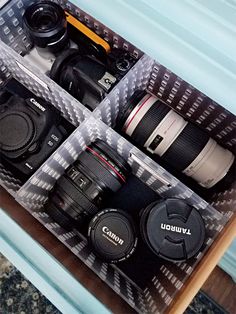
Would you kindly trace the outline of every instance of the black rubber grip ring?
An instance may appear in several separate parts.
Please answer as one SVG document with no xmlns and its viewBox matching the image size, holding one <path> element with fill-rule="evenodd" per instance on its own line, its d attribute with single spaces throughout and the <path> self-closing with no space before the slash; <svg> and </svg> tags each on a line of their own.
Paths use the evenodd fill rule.
<svg viewBox="0 0 236 314">
<path fill-rule="evenodd" d="M 51 68 L 49 76 L 51 79 L 58 83 L 60 79 L 62 72 L 63 74 L 62 68 L 66 65 L 75 57 L 81 56 L 78 49 L 71 48 L 71 49 L 66 50 L 59 55 L 55 60 Z"/>
<path fill-rule="evenodd" d="M 103 163 L 98 161 L 97 158 L 92 155 L 93 154 L 82 153 L 79 157 L 75 166 L 79 168 L 79 164 L 81 163 L 85 168 L 93 173 L 94 180 L 100 185 L 101 185 L 101 183 L 114 192 L 116 192 L 122 185 L 120 181 L 115 175 L 115 173 L 113 174 L 110 169 L 109 171 L 107 168 Z"/>
<path fill-rule="evenodd" d="M 155 129 L 171 109 L 166 105 L 160 101 L 158 99 L 151 107 L 140 121 L 131 136 L 133 140 L 139 144 L 139 145 L 144 146 L 144 145 Z"/>
<path fill-rule="evenodd" d="M 182 171 L 186 169 L 195 159 L 206 145 L 210 138 L 208 134 L 200 129 L 196 126 L 194 124 L 188 123 L 180 134 L 166 152 L 162 156 L 163 159 L 171 165 L 175 167 L 176 170 Z"/>
<path fill-rule="evenodd" d="M 48 202 L 45 207 L 46 211 L 52 219 L 65 229 L 68 230 L 72 230 L 73 228 L 73 224 L 71 219 L 67 214 L 67 213 L 60 209 L 51 202 Z"/>
<path fill-rule="evenodd" d="M 148 94 L 144 91 L 142 90 L 138 90 L 134 92 L 134 93 L 128 100 L 127 104 L 122 108 L 121 109 L 117 119 L 117 128 L 121 131 L 126 121 L 130 114 L 137 105 L 141 100 L 143 97 L 147 95 Z"/>
<path fill-rule="evenodd" d="M 74 201 L 73 208 L 74 206 L 77 210 L 78 214 L 81 212 L 85 211 L 89 213 L 90 212 L 92 213 L 97 211 L 97 208 L 95 204 L 93 204 L 92 200 L 86 195 L 77 187 L 71 181 L 71 180 L 64 176 L 62 176 L 57 182 L 57 190 L 59 187 L 59 191 L 61 189 L 65 193 Z"/>
</svg>

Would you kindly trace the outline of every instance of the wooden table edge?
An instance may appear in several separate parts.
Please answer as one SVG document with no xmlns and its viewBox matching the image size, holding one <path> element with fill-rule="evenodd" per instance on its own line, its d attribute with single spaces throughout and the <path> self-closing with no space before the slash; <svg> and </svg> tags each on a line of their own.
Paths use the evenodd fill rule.
<svg viewBox="0 0 236 314">
<path fill-rule="evenodd" d="M 182 314 L 186 309 L 191 302 L 194 297 L 207 279 L 225 252 L 232 242 L 236 235 L 236 213 L 227 224 L 218 237 L 212 245 L 209 250 L 205 255 L 190 277 L 186 282 L 183 287 L 175 297 L 171 305 L 167 310 L 166 314 Z"/>
</svg>

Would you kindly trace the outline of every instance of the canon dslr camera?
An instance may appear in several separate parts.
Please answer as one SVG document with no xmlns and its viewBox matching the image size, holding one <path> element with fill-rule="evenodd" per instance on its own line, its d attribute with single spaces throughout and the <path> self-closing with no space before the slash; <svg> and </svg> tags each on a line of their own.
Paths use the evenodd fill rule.
<svg viewBox="0 0 236 314">
<path fill-rule="evenodd" d="M 35 171 L 55 150 L 73 130 L 73 126 L 63 118 L 61 116 L 59 111 L 51 105 L 36 97 L 19 83 L 15 81 L 13 85 L 11 81 L 12 88 L 15 85 L 14 91 L 19 90 L 21 96 L 26 94 L 26 99 L 16 94 L 10 93 L 7 87 L 1 92 L 0 103 L 0 160 L 6 168 L 23 181 L 27 180 Z"/>
</svg>

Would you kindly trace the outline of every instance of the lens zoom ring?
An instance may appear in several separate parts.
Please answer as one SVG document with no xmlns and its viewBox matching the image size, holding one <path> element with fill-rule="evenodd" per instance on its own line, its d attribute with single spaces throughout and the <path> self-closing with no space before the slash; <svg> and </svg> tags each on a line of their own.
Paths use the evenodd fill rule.
<svg viewBox="0 0 236 314">
<path fill-rule="evenodd" d="M 99 182 L 100 181 L 108 188 L 115 192 L 121 187 L 121 184 L 118 179 L 115 178 L 113 174 L 102 165 L 95 157 L 91 155 L 86 152 L 85 152 L 80 155 L 78 159 L 78 163 L 76 163 L 76 167 L 79 167 L 79 163 L 80 161 L 83 165 L 85 167 L 89 170 L 88 171 L 92 172 Z"/>
<path fill-rule="evenodd" d="M 163 155 L 162 158 L 166 161 L 171 165 L 175 166 L 175 169 L 182 171 L 188 167 L 194 160 L 199 154 L 208 142 L 209 138 L 208 134 L 200 129 L 196 126 L 190 123 L 189 122 L 180 134 L 169 148 Z"/>
<path fill-rule="evenodd" d="M 56 205 L 51 202 L 50 202 L 46 204 L 45 208 L 48 213 L 51 217 L 55 221 L 61 226 L 64 228 L 69 230 L 72 229 L 73 226 L 71 222 L 71 218 L 61 209 L 59 209 Z"/>
<path fill-rule="evenodd" d="M 144 146 L 144 145 L 155 129 L 171 109 L 166 105 L 161 102 L 161 101 L 157 100 L 147 112 L 141 120 L 135 129 L 132 135 L 131 134 L 132 139 L 140 145 Z"/>
<path fill-rule="evenodd" d="M 73 203 L 73 208 L 77 208 L 76 209 L 78 212 L 78 214 L 84 210 L 86 210 L 87 213 L 92 213 L 97 212 L 97 208 L 92 202 L 92 201 L 87 198 L 80 190 L 80 189 L 75 187 L 71 182 L 71 181 L 63 176 L 58 180 L 57 185 L 61 187 L 59 188 L 62 190 L 78 205 L 74 204 Z"/>
</svg>

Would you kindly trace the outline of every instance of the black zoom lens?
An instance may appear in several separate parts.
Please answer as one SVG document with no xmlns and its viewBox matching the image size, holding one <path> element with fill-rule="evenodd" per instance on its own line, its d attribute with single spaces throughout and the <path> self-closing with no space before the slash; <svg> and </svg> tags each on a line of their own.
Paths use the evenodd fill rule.
<svg viewBox="0 0 236 314">
<path fill-rule="evenodd" d="M 31 5 L 26 10 L 23 17 L 24 25 L 39 53 L 44 57 L 50 57 L 50 53 L 55 54 L 61 51 L 69 45 L 69 39 L 67 33 L 67 25 L 66 16 L 64 10 L 57 4 L 53 2 L 49 1 L 42 1 Z"/>
<path fill-rule="evenodd" d="M 101 206 L 103 200 L 106 195 L 110 193 L 115 192 L 126 182 L 126 178 L 130 170 L 128 165 L 124 159 L 120 156 L 104 142 L 99 140 L 87 147 L 85 151 L 81 153 L 77 160 L 72 166 L 68 168 L 64 175 L 58 180 L 49 200 L 46 206 L 48 213 L 62 226 L 67 229 L 71 229 L 77 226 L 87 217 L 97 213 Z"/>
<path fill-rule="evenodd" d="M 193 124 L 189 123 L 159 99 L 142 91 L 137 91 L 129 100 L 125 110 L 119 119 L 118 124 L 119 128 L 141 146 L 146 148 L 149 152 L 160 156 L 171 166 L 196 180 L 199 184 L 206 188 L 210 188 L 217 184 L 222 179 L 228 180 L 232 177 L 234 158 L 233 154 L 228 150 L 221 147 L 205 132 Z"/>
</svg>

